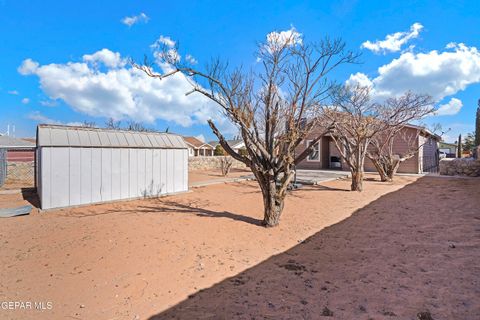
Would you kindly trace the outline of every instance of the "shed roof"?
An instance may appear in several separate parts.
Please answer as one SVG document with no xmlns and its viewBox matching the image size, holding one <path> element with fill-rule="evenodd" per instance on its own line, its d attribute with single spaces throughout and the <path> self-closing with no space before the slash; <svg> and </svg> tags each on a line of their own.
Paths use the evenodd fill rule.
<svg viewBox="0 0 480 320">
<path fill-rule="evenodd" d="M 114 148 L 146 148 L 179 149 L 186 149 L 187 147 L 182 137 L 178 135 L 165 133 L 127 131 L 121 130 L 57 125 L 48 125 L 40 124 L 37 129 L 37 147 L 91 147 Z"/>
<path fill-rule="evenodd" d="M 35 148 L 35 144 L 31 142 L 26 141 L 22 139 L 10 137 L 11 136 L 4 136 L 0 135 L 0 147 L 7 148 Z"/>
</svg>

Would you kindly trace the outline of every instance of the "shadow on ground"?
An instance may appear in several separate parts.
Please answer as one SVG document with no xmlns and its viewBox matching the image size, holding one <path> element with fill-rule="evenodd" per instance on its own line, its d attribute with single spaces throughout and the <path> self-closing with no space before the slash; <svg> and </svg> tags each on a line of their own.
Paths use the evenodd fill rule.
<svg viewBox="0 0 480 320">
<path fill-rule="evenodd" d="M 29 188 L 31 187 L 27 188 L 21 188 L 21 191 L 23 199 L 32 205 L 32 206 L 36 208 L 40 208 L 40 203 L 39 198 L 37 192 L 35 188 Z"/>
<path fill-rule="evenodd" d="M 233 277 L 192 295 L 186 300 L 159 314 L 152 316 L 150 320 L 171 319 L 323 319 L 476 319 L 480 314 L 480 249 L 480 180 L 443 179 L 424 177 L 398 191 L 385 195 L 354 213 L 352 217 L 325 229 L 284 253 L 273 257 Z M 466 200 L 459 204 L 456 195 L 459 191 Z M 211 215 L 216 213 L 205 213 L 196 208 L 194 212 Z"/>
<path fill-rule="evenodd" d="M 123 208 L 119 205 L 115 208 L 111 210 L 101 210 L 97 211 L 93 210 L 78 210 L 66 211 L 63 215 L 67 217 L 85 218 L 113 214 L 133 214 L 137 215 L 146 214 L 192 214 L 200 217 L 219 218 L 226 218 L 251 224 L 261 226 L 263 221 L 251 217 L 226 211 L 218 211 L 205 209 L 210 203 L 203 201 L 194 201 L 186 203 L 179 201 L 160 199 L 149 199 L 145 201 L 145 205 L 139 205 L 132 208 Z"/>
</svg>

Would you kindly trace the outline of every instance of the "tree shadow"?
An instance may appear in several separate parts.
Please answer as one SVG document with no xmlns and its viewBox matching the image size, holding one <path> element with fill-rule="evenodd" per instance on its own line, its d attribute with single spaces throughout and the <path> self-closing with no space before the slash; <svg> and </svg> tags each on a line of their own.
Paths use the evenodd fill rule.
<svg viewBox="0 0 480 320">
<path fill-rule="evenodd" d="M 171 308 L 149 318 L 150 320 L 171 319 L 316 319 L 329 316 L 333 319 L 386 319 L 394 316 L 400 319 L 417 319 L 420 313 L 431 314 L 433 318 L 475 319 L 480 311 L 480 300 L 476 299 L 480 280 L 476 261 L 480 261 L 480 239 L 477 234 L 480 221 L 473 209 L 480 207 L 480 180 L 453 182 L 449 180 L 423 177 L 397 191 L 385 195 L 356 211 L 351 217 L 324 229 L 287 251 L 272 257 L 245 271 L 203 290 L 198 291 Z M 432 196 L 425 197 L 425 193 L 432 195 L 461 187 L 471 200 L 467 208 L 455 205 L 455 197 L 443 204 L 449 210 L 439 210 L 438 197 Z M 191 209 L 188 205 L 184 210 L 198 212 L 198 208 Z M 452 224 L 457 228 L 445 232 Z M 463 222 L 462 228 L 458 228 L 458 220 Z"/>
<path fill-rule="evenodd" d="M 77 210 L 77 209 L 66 211 L 64 215 L 69 217 L 84 218 L 114 214 L 133 214 L 137 215 L 146 214 L 192 214 L 199 217 L 212 218 L 225 218 L 237 221 L 240 221 L 258 226 L 262 226 L 262 220 L 226 211 L 217 211 L 205 209 L 209 205 L 209 201 L 192 201 L 188 203 L 183 203 L 179 201 L 159 199 L 146 199 L 144 205 L 140 205 L 136 204 L 128 205 L 130 208 L 122 206 L 118 203 L 113 209 L 101 210 Z"/>
</svg>

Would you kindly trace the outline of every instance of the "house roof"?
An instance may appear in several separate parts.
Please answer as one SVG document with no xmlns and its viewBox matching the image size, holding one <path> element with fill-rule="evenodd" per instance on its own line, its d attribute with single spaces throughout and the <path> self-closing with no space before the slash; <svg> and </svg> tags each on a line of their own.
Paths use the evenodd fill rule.
<svg viewBox="0 0 480 320">
<path fill-rule="evenodd" d="M 35 148 L 35 144 L 31 142 L 23 140 L 24 139 L 15 138 L 8 136 L 0 136 L 0 148 Z"/>
<path fill-rule="evenodd" d="M 416 129 L 421 131 L 419 132 L 426 134 L 424 135 L 429 135 L 435 138 L 439 141 L 441 140 L 441 136 L 432 132 L 425 127 L 421 126 L 419 126 L 411 124 L 406 124 L 405 127 Z"/>
<path fill-rule="evenodd" d="M 56 125 L 46 125 L 42 124 L 37 127 L 37 146 L 42 147 L 91 147 L 114 148 L 145 148 L 178 149 L 186 149 L 187 147 L 182 137 L 178 135 L 165 133 L 128 131 L 111 129 Z"/>
<path fill-rule="evenodd" d="M 186 143 L 196 149 L 202 147 L 213 148 L 215 147 L 208 143 L 206 143 L 201 141 L 195 137 L 183 137 Z"/>
<path fill-rule="evenodd" d="M 450 143 L 441 141 L 440 144 L 443 146 L 448 146 L 457 148 L 457 144 L 453 143 Z"/>
<path fill-rule="evenodd" d="M 234 140 L 227 140 L 228 145 L 233 148 L 237 147 L 239 144 L 243 143 L 243 140 L 241 139 L 236 139 Z M 214 147 L 215 147 L 220 143 L 217 141 L 211 141 L 208 143 Z"/>
<path fill-rule="evenodd" d="M 35 137 L 33 138 L 21 138 L 21 140 L 22 140 L 33 143 L 36 145 L 36 139 Z"/>
</svg>

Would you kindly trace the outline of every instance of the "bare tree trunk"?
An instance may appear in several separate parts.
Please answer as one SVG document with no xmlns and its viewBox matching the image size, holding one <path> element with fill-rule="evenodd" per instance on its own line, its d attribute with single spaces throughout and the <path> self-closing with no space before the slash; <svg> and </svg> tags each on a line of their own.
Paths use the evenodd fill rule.
<svg viewBox="0 0 480 320">
<path fill-rule="evenodd" d="M 359 192 L 363 191 L 363 184 L 364 172 L 363 168 L 358 168 L 358 170 L 353 170 L 351 171 L 352 177 L 351 187 L 351 191 L 359 191 Z"/>
<path fill-rule="evenodd" d="M 281 214 L 283 210 L 284 206 L 284 198 L 280 197 L 277 193 L 274 181 L 264 192 L 263 196 L 264 204 L 264 214 L 263 225 L 266 227 L 273 227 L 278 225 L 280 221 Z"/>
<path fill-rule="evenodd" d="M 275 177 L 271 175 L 261 176 L 256 175 L 261 188 L 264 204 L 264 216 L 262 224 L 266 227 L 274 227 L 279 224 L 282 211 L 283 212 L 285 195 L 278 189 Z"/>
<path fill-rule="evenodd" d="M 381 163 L 380 159 L 372 157 L 369 157 L 370 161 L 371 160 L 375 167 L 379 175 L 382 182 L 386 182 L 389 179 L 386 168 L 383 167 L 385 166 Z"/>
<path fill-rule="evenodd" d="M 387 172 L 388 178 L 389 176 L 389 181 L 392 182 L 394 177 L 395 176 L 400 165 L 401 161 L 395 161 L 395 162 L 391 167 L 389 171 Z"/>
<path fill-rule="evenodd" d="M 382 182 L 388 182 L 392 180 L 392 178 L 393 174 L 391 170 L 389 170 L 388 165 L 385 165 L 380 159 L 376 158 L 370 158 L 370 159 L 374 165 L 379 175 Z"/>
</svg>

